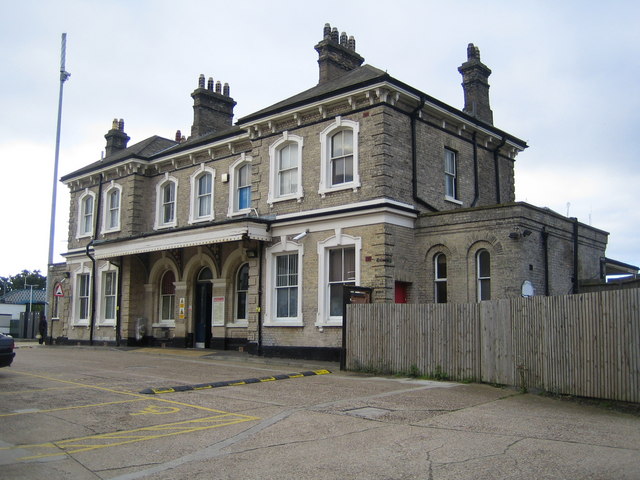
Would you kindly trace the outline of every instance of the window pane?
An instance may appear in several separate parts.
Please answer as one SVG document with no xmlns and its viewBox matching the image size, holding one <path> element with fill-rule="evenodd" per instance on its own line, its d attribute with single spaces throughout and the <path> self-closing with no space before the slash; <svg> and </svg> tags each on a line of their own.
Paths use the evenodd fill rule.
<svg viewBox="0 0 640 480">
<path fill-rule="evenodd" d="M 201 176 L 198 181 L 198 189 L 199 195 L 206 195 L 210 193 L 211 193 L 211 175 L 207 173 Z"/>
<path fill-rule="evenodd" d="M 249 264 L 244 264 L 240 269 L 238 275 L 238 282 L 237 289 L 240 291 L 244 291 L 248 290 L 249 280 Z"/>
<path fill-rule="evenodd" d="M 175 294 L 175 287 L 174 283 L 175 281 L 175 277 L 172 271 L 167 271 L 164 275 L 162 280 L 161 291 L 162 294 Z"/>
<path fill-rule="evenodd" d="M 329 286 L 330 294 L 330 316 L 342 316 L 343 312 L 343 284 L 335 284 Z"/>
<path fill-rule="evenodd" d="M 237 307 L 236 311 L 237 319 L 242 320 L 247 320 L 247 292 L 237 292 Z"/>
<path fill-rule="evenodd" d="M 251 189 L 248 185 L 247 187 L 243 187 L 238 189 L 238 209 L 245 209 L 250 208 L 251 202 Z"/>
<path fill-rule="evenodd" d="M 341 131 L 334 135 L 331 139 L 331 157 L 336 157 L 344 155 L 343 144 L 343 132 Z"/>
<path fill-rule="evenodd" d="M 480 292 L 479 297 L 480 301 L 486 300 L 490 300 L 491 298 L 490 285 L 490 279 L 483 279 L 479 281 Z"/>
<path fill-rule="evenodd" d="M 490 277 L 490 257 L 488 251 L 481 251 L 478 255 L 478 265 L 479 265 L 478 269 L 479 277 Z"/>
<path fill-rule="evenodd" d="M 436 279 L 447 279 L 447 270 L 446 257 L 443 253 L 436 256 L 436 276 L 435 274 Z"/>
<path fill-rule="evenodd" d="M 352 130 L 344 130 L 341 132 L 343 136 L 343 154 L 346 155 L 351 155 L 353 152 L 353 134 Z"/>
<path fill-rule="evenodd" d="M 445 281 L 440 281 L 436 282 L 436 302 L 439 303 L 446 303 L 447 301 L 447 282 Z"/>
<path fill-rule="evenodd" d="M 353 156 L 349 156 L 344 158 L 344 178 L 343 182 L 352 182 L 353 180 Z"/>
</svg>

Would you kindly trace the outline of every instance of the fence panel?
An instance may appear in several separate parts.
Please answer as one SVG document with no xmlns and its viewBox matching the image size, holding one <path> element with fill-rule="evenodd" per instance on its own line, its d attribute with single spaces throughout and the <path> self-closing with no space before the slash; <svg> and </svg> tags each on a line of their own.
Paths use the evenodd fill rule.
<svg viewBox="0 0 640 480">
<path fill-rule="evenodd" d="M 444 376 L 456 380 L 475 379 L 487 382 L 534 388 L 558 393 L 635 402 L 640 402 L 640 289 L 633 289 L 554 297 L 520 298 L 470 304 L 364 304 L 348 306 L 347 369 L 389 373 L 417 371 L 427 375 Z"/>
</svg>

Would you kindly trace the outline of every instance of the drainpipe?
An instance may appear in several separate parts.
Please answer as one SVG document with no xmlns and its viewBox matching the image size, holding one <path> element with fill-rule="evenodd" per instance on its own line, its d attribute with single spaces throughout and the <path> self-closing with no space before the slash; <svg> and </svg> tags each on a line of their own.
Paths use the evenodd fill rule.
<svg viewBox="0 0 640 480">
<path fill-rule="evenodd" d="M 121 341 L 121 316 L 120 309 L 122 294 L 122 273 L 123 257 L 121 256 L 118 263 L 117 288 L 116 318 L 116 346 L 120 347 Z"/>
<path fill-rule="evenodd" d="M 435 212 L 439 210 L 418 196 L 417 174 L 417 158 L 416 121 L 420 112 L 425 104 L 425 99 L 421 97 L 419 106 L 410 114 L 411 126 L 411 141 L 412 173 L 412 177 L 413 199 L 421 205 L 431 211 Z"/>
<path fill-rule="evenodd" d="M 87 244 L 85 252 L 87 256 L 91 259 L 92 264 L 91 279 L 91 290 L 90 303 L 91 307 L 90 312 L 90 338 L 89 343 L 93 346 L 93 342 L 95 319 L 96 280 L 95 278 L 96 270 L 96 262 L 95 257 L 90 254 L 90 247 L 92 247 L 95 239 L 97 238 L 99 231 L 100 214 L 102 194 L 103 174 L 101 173 L 99 178 L 98 193 L 96 205 L 94 228 L 94 232 L 91 241 Z"/>
<path fill-rule="evenodd" d="M 578 219 L 574 217 L 570 219 L 573 221 L 573 288 L 572 290 L 574 294 L 579 293 L 578 276 Z"/>
<path fill-rule="evenodd" d="M 544 286 L 545 296 L 549 296 L 550 293 L 549 288 L 549 272 L 548 249 L 548 240 L 549 234 L 546 229 L 546 226 L 543 226 L 541 234 L 543 250 L 544 274 Z"/>
<path fill-rule="evenodd" d="M 501 203 L 500 174 L 499 165 L 499 150 L 505 145 L 506 141 L 506 137 L 503 137 L 500 144 L 493 150 L 494 162 L 494 167 L 496 187 L 496 203 L 499 204 Z"/>
<path fill-rule="evenodd" d="M 262 313 L 261 309 L 262 305 L 262 288 L 263 266 L 262 267 L 264 242 L 260 241 L 259 244 L 259 249 L 258 260 L 259 264 L 258 293 L 258 313 L 257 317 L 258 323 L 258 341 L 257 352 L 258 356 L 262 356 Z"/>
<path fill-rule="evenodd" d="M 479 172 L 477 150 L 477 132 L 474 131 L 472 135 L 473 147 L 473 154 L 474 176 L 474 197 L 470 207 L 475 207 L 479 199 Z"/>
</svg>

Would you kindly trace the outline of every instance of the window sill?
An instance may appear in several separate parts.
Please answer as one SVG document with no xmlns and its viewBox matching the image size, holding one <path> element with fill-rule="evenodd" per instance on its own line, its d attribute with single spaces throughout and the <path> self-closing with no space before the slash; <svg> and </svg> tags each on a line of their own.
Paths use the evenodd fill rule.
<svg viewBox="0 0 640 480">
<path fill-rule="evenodd" d="M 304 197 L 304 196 L 301 191 L 299 193 L 287 195 L 286 196 L 274 197 L 268 199 L 267 203 L 271 206 L 275 203 L 288 201 L 295 200 L 299 203 L 301 203 Z"/>
<path fill-rule="evenodd" d="M 177 225 L 177 223 L 173 223 L 171 224 L 166 224 L 158 225 L 154 227 L 154 230 L 164 230 L 176 227 Z"/>
<path fill-rule="evenodd" d="M 158 323 L 154 323 L 152 324 L 152 328 L 175 328 L 175 320 L 170 320 L 172 321 L 165 321 Z"/>
<path fill-rule="evenodd" d="M 228 217 L 232 217 L 247 216 L 252 212 L 252 209 L 242 209 L 244 210 L 240 210 L 228 212 Z"/>
<path fill-rule="evenodd" d="M 248 326 L 248 322 L 246 321 L 237 321 L 239 322 L 230 323 L 225 326 L 228 328 L 247 328 Z M 225 325 L 220 325 L 223 326 Z"/>
<path fill-rule="evenodd" d="M 462 206 L 463 204 L 463 202 L 453 197 L 447 196 L 445 196 L 445 201 L 456 204 Z"/>
<path fill-rule="evenodd" d="M 351 182 L 337 185 L 333 185 L 328 187 L 321 186 L 318 193 L 323 197 L 328 193 L 346 190 L 350 190 L 357 191 L 361 186 L 360 181 L 355 181 Z"/>
<path fill-rule="evenodd" d="M 322 327 L 320 328 L 329 327 L 342 327 L 343 325 L 342 319 L 341 318 L 338 320 L 332 320 L 330 319 L 326 321 L 317 321 L 315 324 L 316 327 Z"/>
<path fill-rule="evenodd" d="M 292 319 L 290 320 L 285 320 L 265 321 L 262 326 L 269 327 L 304 327 L 304 324 L 302 320 Z"/>
</svg>

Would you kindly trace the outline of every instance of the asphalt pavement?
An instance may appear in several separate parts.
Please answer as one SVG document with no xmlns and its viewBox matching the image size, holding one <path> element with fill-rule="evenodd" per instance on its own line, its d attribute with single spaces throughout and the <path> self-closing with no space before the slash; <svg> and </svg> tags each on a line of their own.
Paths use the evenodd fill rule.
<svg viewBox="0 0 640 480">
<path fill-rule="evenodd" d="M 633 405 L 625 412 L 607 402 L 566 400 L 485 385 L 370 376 L 339 371 L 337 364 L 251 357 L 242 353 L 183 349 L 48 346 L 19 342 L 14 366 L 0 369 L 0 479 L 59 479 L 65 478 L 134 479 L 429 479 L 640 479 L 640 415 Z"/>
</svg>

